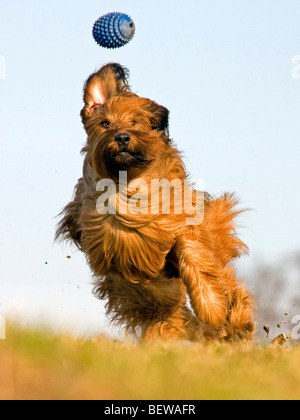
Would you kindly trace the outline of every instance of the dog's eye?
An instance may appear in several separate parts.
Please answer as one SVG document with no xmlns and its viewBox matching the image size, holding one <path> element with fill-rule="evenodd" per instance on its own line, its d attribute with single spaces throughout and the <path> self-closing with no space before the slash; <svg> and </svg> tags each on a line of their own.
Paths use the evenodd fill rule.
<svg viewBox="0 0 300 420">
<path fill-rule="evenodd" d="M 137 122 L 135 121 L 131 121 L 131 124 L 133 127 L 137 125 Z"/>
<path fill-rule="evenodd" d="M 110 124 L 108 121 L 102 121 L 100 125 L 104 128 L 109 128 Z"/>
</svg>

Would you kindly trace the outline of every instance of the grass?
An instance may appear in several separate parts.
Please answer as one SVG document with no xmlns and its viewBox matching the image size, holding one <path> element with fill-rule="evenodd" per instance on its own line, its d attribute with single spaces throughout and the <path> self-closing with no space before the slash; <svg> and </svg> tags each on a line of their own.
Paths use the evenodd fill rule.
<svg viewBox="0 0 300 420">
<path fill-rule="evenodd" d="M 109 400 L 157 400 L 248 399 L 258 399 L 279 400 L 300 399 L 300 347 L 288 348 L 273 348 L 254 345 L 223 345 L 215 344 L 204 346 L 196 344 L 174 343 L 160 343 L 138 346 L 114 342 L 104 337 L 86 341 L 65 336 L 53 336 L 45 331 L 38 330 L 30 331 L 8 326 L 7 340 L 0 341 L 0 400 L 88 400 L 92 399 Z"/>
</svg>

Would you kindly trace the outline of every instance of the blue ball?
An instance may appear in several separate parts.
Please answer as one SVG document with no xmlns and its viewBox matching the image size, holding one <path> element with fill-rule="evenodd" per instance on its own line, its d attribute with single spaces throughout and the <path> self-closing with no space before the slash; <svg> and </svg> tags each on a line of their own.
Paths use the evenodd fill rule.
<svg viewBox="0 0 300 420">
<path fill-rule="evenodd" d="M 110 49 L 118 48 L 122 47 L 128 43 L 133 37 L 135 33 L 135 25 L 132 19 L 128 15 L 121 13 L 109 13 L 99 18 L 95 23 L 93 27 L 93 36 L 96 42 L 102 47 Z"/>
</svg>

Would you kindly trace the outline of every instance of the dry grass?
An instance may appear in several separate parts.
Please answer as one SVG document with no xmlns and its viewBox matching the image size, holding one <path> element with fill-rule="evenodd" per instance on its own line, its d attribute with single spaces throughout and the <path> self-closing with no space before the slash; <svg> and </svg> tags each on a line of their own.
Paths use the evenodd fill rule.
<svg viewBox="0 0 300 420">
<path fill-rule="evenodd" d="M 135 346 L 114 342 L 104 337 L 88 341 L 75 339 L 66 336 L 54 337 L 44 331 L 25 331 L 9 325 L 7 340 L 0 342 L 0 399 L 21 400 L 62 400 L 87 399 L 131 400 L 155 399 L 175 400 L 230 399 L 300 399 L 300 372 L 299 367 L 300 347 L 278 349 L 253 345 L 211 345 L 207 346 L 172 343 L 157 343 L 150 346 Z"/>
</svg>

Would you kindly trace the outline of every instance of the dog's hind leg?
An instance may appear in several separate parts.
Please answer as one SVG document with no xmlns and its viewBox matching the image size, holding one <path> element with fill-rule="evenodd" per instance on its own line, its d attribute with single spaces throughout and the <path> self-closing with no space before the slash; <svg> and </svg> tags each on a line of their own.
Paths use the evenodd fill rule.
<svg viewBox="0 0 300 420">
<path fill-rule="evenodd" d="M 187 308 L 178 307 L 167 319 L 162 319 L 156 318 L 143 325 L 142 330 L 141 341 L 151 341 L 159 339 L 167 340 L 188 340 L 187 327 L 192 321 L 192 314 L 188 312 Z"/>
<path fill-rule="evenodd" d="M 218 339 L 217 330 L 212 328 L 196 319 L 195 317 L 189 308 L 185 306 L 177 308 L 166 320 L 159 320 L 155 319 L 147 324 L 144 324 L 142 331 L 141 341 L 144 342 L 162 339 L 163 340 L 187 340 L 193 342 L 201 342 L 210 341 Z"/>
<path fill-rule="evenodd" d="M 161 338 L 162 339 L 184 340 L 195 341 L 197 342 L 210 340 L 218 338 L 216 329 L 207 324 L 200 322 L 186 305 L 187 301 L 187 290 L 180 278 L 174 278 L 162 277 L 144 286 L 151 294 L 154 309 L 152 317 L 147 319 L 141 327 L 142 332 L 141 337 L 142 341 L 147 341 Z M 150 303 L 148 299 L 148 308 Z"/>
</svg>

